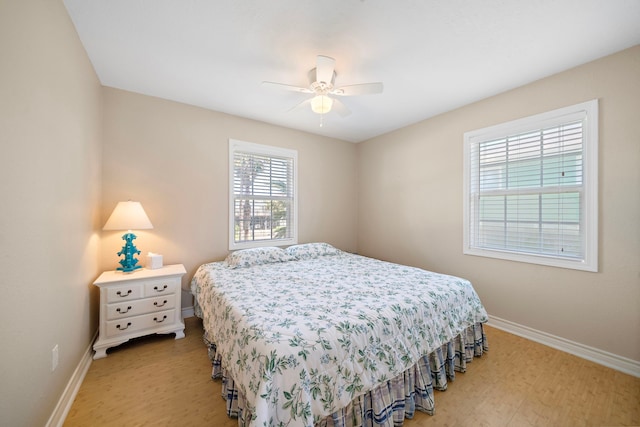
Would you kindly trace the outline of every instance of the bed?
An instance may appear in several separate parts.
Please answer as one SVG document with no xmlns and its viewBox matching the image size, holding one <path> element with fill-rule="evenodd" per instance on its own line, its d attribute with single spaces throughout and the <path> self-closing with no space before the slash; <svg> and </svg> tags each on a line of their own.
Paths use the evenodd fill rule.
<svg viewBox="0 0 640 427">
<path fill-rule="evenodd" d="M 445 390 L 457 371 L 464 372 L 469 361 L 489 350 L 482 324 L 488 320 L 487 314 L 470 282 L 464 279 L 373 259 L 341 251 L 326 243 L 308 243 L 283 249 L 274 247 L 234 251 L 223 261 L 204 264 L 198 268 L 191 282 L 195 314 L 203 320 L 204 338 L 213 366 L 212 378 L 222 378 L 222 394 L 227 402 L 227 415 L 238 418 L 239 426 L 329 426 L 400 425 L 418 410 L 433 414 L 435 410 L 433 389 Z"/>
</svg>

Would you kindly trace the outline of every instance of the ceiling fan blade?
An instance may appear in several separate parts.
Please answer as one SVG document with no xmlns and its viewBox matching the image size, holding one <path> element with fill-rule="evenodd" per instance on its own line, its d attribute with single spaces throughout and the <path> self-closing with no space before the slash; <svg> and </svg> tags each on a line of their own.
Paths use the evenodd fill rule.
<svg viewBox="0 0 640 427">
<path fill-rule="evenodd" d="M 291 112 L 291 111 L 299 109 L 307 106 L 310 105 L 311 101 L 311 98 L 310 98 L 301 102 L 287 110 L 287 112 Z"/>
<path fill-rule="evenodd" d="M 345 117 L 351 114 L 351 112 L 340 100 L 333 98 L 332 110 L 339 114 L 341 117 Z"/>
<path fill-rule="evenodd" d="M 383 92 L 383 83 L 379 82 L 374 83 L 369 83 L 359 84 L 344 86 L 334 89 L 331 93 L 332 95 L 345 96 L 376 94 Z"/>
<path fill-rule="evenodd" d="M 317 55 L 317 59 L 316 72 L 316 76 L 317 82 L 331 83 L 334 75 L 335 59 L 333 58 L 321 55 Z"/>
<path fill-rule="evenodd" d="M 314 93 L 308 88 L 304 88 L 296 86 L 280 83 L 265 81 L 263 81 L 262 84 L 263 86 L 270 87 L 292 91 L 302 93 Z"/>
</svg>

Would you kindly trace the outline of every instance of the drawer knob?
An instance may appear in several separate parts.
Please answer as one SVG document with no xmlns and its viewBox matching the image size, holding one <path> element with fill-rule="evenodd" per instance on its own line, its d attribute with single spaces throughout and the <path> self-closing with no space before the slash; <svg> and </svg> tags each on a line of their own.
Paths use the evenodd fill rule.
<svg viewBox="0 0 640 427">
<path fill-rule="evenodd" d="M 131 322 L 128 322 L 126 326 L 125 327 L 121 327 L 121 325 L 119 324 L 115 327 L 118 329 L 122 331 L 122 330 L 126 330 L 127 329 L 131 326 Z"/>
<path fill-rule="evenodd" d="M 117 308 L 116 311 L 121 314 L 125 314 L 129 312 L 132 308 L 131 306 L 128 306 L 126 310 L 127 311 L 123 311 L 121 308 Z"/>
<path fill-rule="evenodd" d="M 157 323 L 161 323 L 165 321 L 167 317 L 167 315 L 164 315 L 161 320 L 158 320 L 157 316 L 156 318 L 155 316 L 153 320 Z"/>
<path fill-rule="evenodd" d="M 167 289 L 168 285 L 165 284 L 161 289 L 157 286 L 156 287 L 155 285 L 153 289 L 158 292 L 162 292 Z"/>
<path fill-rule="evenodd" d="M 168 301 L 166 300 L 165 299 L 161 305 L 157 302 L 158 301 L 154 302 L 154 306 L 158 307 L 162 307 L 167 304 Z"/>
<path fill-rule="evenodd" d="M 117 291 L 116 294 L 121 297 L 125 297 L 129 296 L 132 292 L 132 290 L 128 290 L 125 295 L 121 291 Z"/>
</svg>

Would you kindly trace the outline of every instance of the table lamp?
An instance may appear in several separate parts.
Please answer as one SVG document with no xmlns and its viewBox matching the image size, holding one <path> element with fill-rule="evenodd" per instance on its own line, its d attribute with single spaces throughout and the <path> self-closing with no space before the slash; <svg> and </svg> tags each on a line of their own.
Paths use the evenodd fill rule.
<svg viewBox="0 0 640 427">
<path fill-rule="evenodd" d="M 137 269 L 141 268 L 135 256 L 141 254 L 132 241 L 137 237 L 130 231 L 134 229 L 152 229 L 153 226 L 140 203 L 133 201 L 128 201 L 124 202 L 119 202 L 104 226 L 102 230 L 129 230 L 122 237 L 125 242 L 121 251 L 116 254 L 123 257 L 119 262 L 121 266 L 116 269 L 126 273 L 135 271 Z"/>
</svg>

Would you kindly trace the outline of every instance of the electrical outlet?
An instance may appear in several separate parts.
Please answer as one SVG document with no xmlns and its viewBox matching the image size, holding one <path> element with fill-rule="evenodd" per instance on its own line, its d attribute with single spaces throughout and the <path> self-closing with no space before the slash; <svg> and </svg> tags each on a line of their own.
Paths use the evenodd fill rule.
<svg viewBox="0 0 640 427">
<path fill-rule="evenodd" d="M 59 348 L 57 344 L 56 344 L 52 350 L 52 360 L 51 371 L 53 372 L 57 368 L 59 359 Z"/>
</svg>

